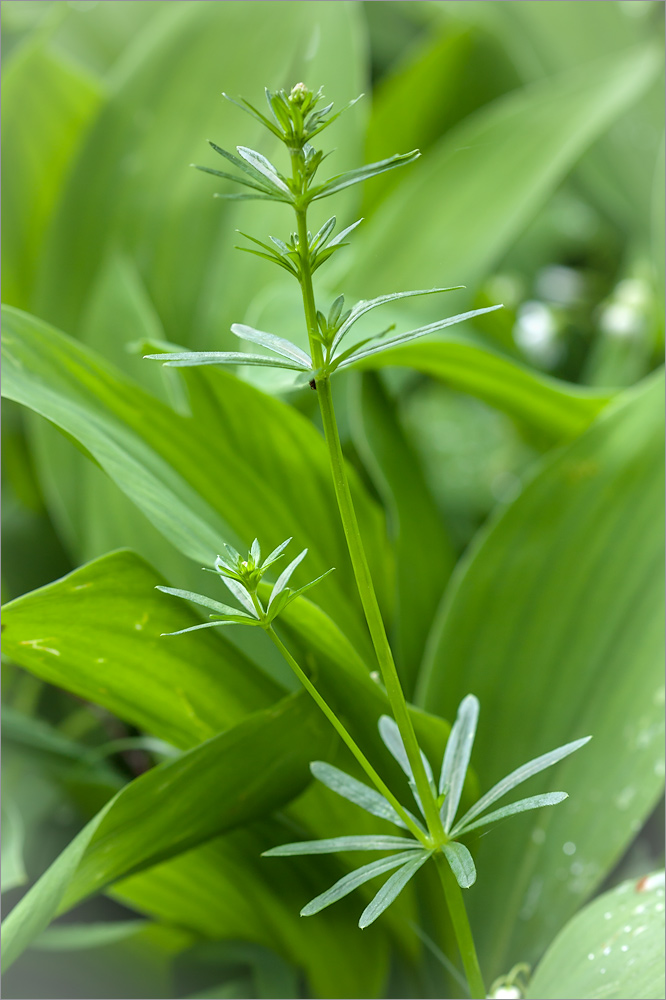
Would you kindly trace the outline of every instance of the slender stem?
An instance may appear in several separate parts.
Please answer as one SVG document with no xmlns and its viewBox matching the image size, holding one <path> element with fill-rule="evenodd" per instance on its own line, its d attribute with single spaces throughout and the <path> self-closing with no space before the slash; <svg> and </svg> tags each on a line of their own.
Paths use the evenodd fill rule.
<svg viewBox="0 0 666 1000">
<path fill-rule="evenodd" d="M 461 890 L 443 852 L 437 852 L 434 857 L 441 881 L 470 990 L 471 1000 L 483 1000 L 487 995 Z"/>
<path fill-rule="evenodd" d="M 389 801 L 402 820 L 416 838 L 428 846 L 423 833 L 415 823 L 377 773 L 334 712 L 281 641 L 270 625 L 266 630 L 268 635 L 281 653 L 297 677 L 335 729 L 380 793 Z"/>
<path fill-rule="evenodd" d="M 329 377 L 318 380 L 318 393 L 326 441 L 328 446 L 336 496 L 359 592 L 376 654 L 393 714 L 400 731 L 426 817 L 430 832 L 437 841 L 443 839 L 442 825 L 425 770 L 414 730 L 393 658 L 378 603 L 352 500 L 334 412 Z"/>
<path fill-rule="evenodd" d="M 314 367 L 319 368 L 323 362 L 322 344 L 312 335 L 317 333 L 318 327 L 308 248 L 306 209 L 296 211 L 299 245 L 302 249 L 301 262 L 302 279 L 301 284 L 303 300 L 310 346 Z"/>
<path fill-rule="evenodd" d="M 391 651 L 375 592 L 355 513 L 340 443 L 328 375 L 317 379 L 317 387 L 325 437 L 328 447 L 336 496 L 360 597 L 393 714 L 399 728 L 425 814 L 430 834 L 438 843 L 444 839 L 443 828 L 421 757 L 420 751 Z M 301 250 L 301 287 L 310 346 L 315 369 L 323 363 L 322 344 L 316 339 L 317 329 L 316 309 L 308 249 L 306 208 L 296 209 L 299 243 Z M 295 178 L 300 167 L 295 153 L 292 162 Z"/>
<path fill-rule="evenodd" d="M 392 711 L 400 732 L 426 818 L 432 846 L 441 847 L 447 840 L 435 798 L 431 790 L 379 607 L 354 508 L 339 436 L 328 375 L 318 375 L 316 385 L 338 506 L 361 601 Z M 311 354 L 315 370 L 322 368 L 323 352 L 318 335 L 318 325 L 308 245 L 306 186 L 303 151 L 291 149 L 294 189 L 300 196 L 295 207 L 300 255 L 300 281 Z M 434 856 L 451 917 L 473 1000 L 485 998 L 486 993 L 460 888 L 444 854 L 436 849 Z M 270 627 L 269 633 L 298 677 L 323 711 L 366 772 L 406 822 L 404 812 L 335 715 Z M 416 833 L 417 838 L 424 842 L 423 834 Z"/>
</svg>

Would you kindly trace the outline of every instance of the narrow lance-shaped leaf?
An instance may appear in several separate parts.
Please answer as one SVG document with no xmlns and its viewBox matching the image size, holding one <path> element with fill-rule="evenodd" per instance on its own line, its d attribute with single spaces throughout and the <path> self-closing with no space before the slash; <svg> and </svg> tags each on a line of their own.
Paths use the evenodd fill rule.
<svg viewBox="0 0 666 1000">
<path fill-rule="evenodd" d="M 282 139 L 283 135 L 277 127 L 272 122 L 245 99 L 241 97 L 240 101 L 233 98 L 229 95 L 223 92 L 222 96 L 241 110 L 248 114 L 267 128 L 278 138 Z"/>
<path fill-rule="evenodd" d="M 281 808 L 302 790 L 308 748 L 322 745 L 321 725 L 315 707 L 301 693 L 287 698 L 174 759 L 162 763 L 124 786 L 83 828 L 3 921 L 3 972 L 56 915 L 122 877 L 154 865 Z"/>
<path fill-rule="evenodd" d="M 268 252 L 248 247 L 235 245 L 234 249 L 251 254 L 275 264 L 281 267 L 293 276 L 298 276 L 298 272 L 295 266 L 281 255 L 275 252 L 273 248 L 269 248 Z M 254 240 L 255 243 L 261 243 L 257 240 Z M 247 238 L 253 239 L 251 236 Z"/>
<path fill-rule="evenodd" d="M 253 617 L 257 618 L 257 613 L 250 595 L 243 584 L 236 580 L 227 576 L 221 576 L 222 581 L 241 604 L 250 612 Z"/>
<path fill-rule="evenodd" d="M 474 804 L 457 825 L 456 830 L 463 828 L 473 819 L 480 815 L 486 808 L 513 788 L 543 770 L 553 765 L 586 744 L 592 738 L 589 736 L 584 738 L 571 742 L 536 758 L 520 767 L 500 781 Z"/>
<path fill-rule="evenodd" d="M 408 882 L 431 856 L 431 852 L 423 852 L 417 857 L 407 863 L 390 877 L 371 902 L 364 910 L 359 921 L 359 927 L 363 929 L 375 921 L 396 898 Z"/>
<path fill-rule="evenodd" d="M 345 238 L 358 227 L 363 220 L 363 217 L 347 227 L 328 243 L 328 248 L 331 248 L 340 245 Z"/>
<path fill-rule="evenodd" d="M 262 565 L 263 568 L 266 569 L 280 558 L 286 548 L 292 539 L 291 536 L 275 548 L 265 559 Z"/>
<path fill-rule="evenodd" d="M 316 914 L 326 907 L 346 896 L 363 884 L 375 877 L 393 869 L 414 858 L 412 852 L 406 852 L 369 863 L 345 875 L 327 890 L 310 901 L 301 911 L 301 916 L 308 916 Z"/>
<path fill-rule="evenodd" d="M 471 855 L 468 849 L 462 844 L 457 842 L 451 841 L 444 846 L 443 851 L 460 887 L 465 889 L 470 887 L 476 882 L 476 869 Z"/>
<path fill-rule="evenodd" d="M 435 333 L 445 328 L 468 320 L 480 315 L 503 308 L 503 304 L 493 306 L 471 311 L 446 318 L 389 339 L 376 346 L 368 348 L 353 355 L 342 363 L 339 367 L 343 368 L 348 367 L 358 361 L 378 353 L 430 334 Z"/>
<path fill-rule="evenodd" d="M 379 730 L 382 739 L 387 748 L 396 760 L 408 778 L 413 780 L 414 776 L 412 770 L 397 723 L 390 716 L 382 715 L 379 721 Z M 429 782 L 434 785 L 432 770 L 430 764 L 422 750 L 421 757 Z"/>
<path fill-rule="evenodd" d="M 182 629 L 167 633 L 162 633 L 163 636 L 168 637 L 175 636 L 208 628 L 236 624 L 255 626 L 260 625 L 260 621 L 243 615 L 239 610 L 234 617 L 228 616 Z M 210 618 L 217 618 L 213 614 Z"/>
<path fill-rule="evenodd" d="M 326 221 L 311 240 L 309 248 L 311 253 L 324 243 L 335 227 L 337 221 L 335 215 Z"/>
<path fill-rule="evenodd" d="M 265 200 L 283 203 L 287 200 L 282 198 L 276 193 L 256 194 L 252 194 L 229 192 L 214 192 L 212 197 L 217 199 L 242 201 L 251 200 Z"/>
<path fill-rule="evenodd" d="M 290 599 L 295 599 L 295 597 L 300 596 L 308 591 L 324 579 L 331 573 L 335 571 L 335 567 L 332 567 L 324 572 L 324 573 L 295 590 L 289 590 L 290 595 Z"/>
<path fill-rule="evenodd" d="M 494 811 L 479 819 L 456 829 L 457 836 L 480 827 L 500 820 L 512 815 L 546 806 L 557 804 L 569 797 L 566 792 L 554 792 L 552 793 L 544 793 L 523 799 Z"/>
<path fill-rule="evenodd" d="M 184 590 L 161 586 L 157 586 L 156 589 L 164 593 L 172 595 L 192 602 L 209 609 L 219 614 L 237 616 L 248 617 L 245 613 L 236 608 L 224 604 L 206 596 Z M 253 617 L 257 617 L 253 609 Z"/>
<path fill-rule="evenodd" d="M 253 189 L 263 194 L 273 197 L 272 193 L 268 187 L 246 177 L 239 176 L 213 168 L 197 164 L 189 164 L 193 167 L 198 170 L 212 175 L 218 177 L 238 183 Z"/>
<path fill-rule="evenodd" d="M 237 337 L 258 344 L 275 352 L 303 367 L 311 367 L 312 363 L 310 357 L 301 348 L 284 338 L 262 331 L 257 330 L 244 324 L 233 324 L 230 331 Z"/>
<path fill-rule="evenodd" d="M 356 104 L 364 95 L 362 94 L 352 100 L 339 111 L 313 129 L 308 129 L 308 138 L 311 139 L 330 125 L 346 111 Z M 326 111 L 332 107 L 332 104 L 317 114 L 322 116 Z"/>
<path fill-rule="evenodd" d="M 237 149 L 241 157 L 258 171 L 266 177 L 271 184 L 286 194 L 291 198 L 291 193 L 286 183 L 272 163 L 268 159 L 258 152 L 243 146 L 238 146 Z"/>
<path fill-rule="evenodd" d="M 298 597 L 304 594 L 318 584 L 327 576 L 334 571 L 334 566 L 311 581 L 296 590 L 292 590 L 288 587 L 282 590 L 273 601 L 272 596 L 269 604 L 270 612 L 269 617 L 272 622 L 282 611 Z"/>
<path fill-rule="evenodd" d="M 269 609 L 275 599 L 284 589 L 294 571 L 306 555 L 308 550 L 304 549 L 283 571 L 278 578 L 272 591 L 268 604 Z"/>
<path fill-rule="evenodd" d="M 279 245 L 275 238 L 270 237 L 274 245 L 272 246 L 255 237 L 240 230 L 237 230 L 238 233 L 255 244 L 263 248 L 262 252 L 257 251 L 252 248 L 241 246 L 234 247 L 244 252 L 249 252 L 275 263 L 288 270 L 292 274 L 298 276 L 298 269 L 295 263 L 290 257 L 290 253 L 285 244 Z"/>
<path fill-rule="evenodd" d="M 180 352 L 146 355 L 144 359 L 162 361 L 166 366 L 181 367 L 193 367 L 211 365 L 232 365 L 245 364 L 253 366 L 261 366 L 281 368 L 302 372 L 309 370 L 309 366 L 280 358 L 235 352 Z"/>
<path fill-rule="evenodd" d="M 453 286 L 444 288 L 419 289 L 387 294 L 371 300 L 362 300 L 355 304 L 346 320 L 341 326 L 333 342 L 333 349 L 337 346 L 354 324 L 365 314 L 389 302 L 405 298 L 435 294 L 462 289 L 465 286 Z"/>
<path fill-rule="evenodd" d="M 256 169 L 255 165 L 251 163 L 244 158 L 240 158 L 219 146 L 209 139 L 209 145 L 218 153 L 234 165 L 243 173 L 250 177 L 254 183 L 249 186 L 257 187 L 266 192 L 269 196 L 285 200 L 282 195 L 277 193 L 274 186 L 269 183 L 263 172 Z M 233 177 L 232 179 L 240 183 L 245 184 L 245 179 L 241 177 Z"/>
<path fill-rule="evenodd" d="M 371 850 L 422 850 L 422 845 L 418 842 L 403 837 L 387 835 L 350 835 L 335 838 L 296 842 L 275 847 L 263 852 L 263 856 L 288 856 L 339 853 L 350 851 Z"/>
<path fill-rule="evenodd" d="M 318 200 L 331 195 L 351 185 L 362 182 L 372 177 L 395 168 L 407 165 L 413 162 L 421 155 L 418 149 L 405 154 L 397 154 L 384 160 L 369 164 L 334 177 L 312 191 L 311 201 Z"/>
<path fill-rule="evenodd" d="M 315 778 L 338 795 L 354 803 L 373 815 L 385 819 L 402 828 L 406 828 L 405 824 L 392 806 L 380 793 L 335 767 L 324 762 L 315 761 L 310 764 L 310 769 Z"/>
<path fill-rule="evenodd" d="M 450 830 L 458 808 L 473 746 L 479 712 L 479 703 L 475 696 L 467 695 L 460 704 L 455 722 L 450 734 L 446 747 L 439 784 L 439 793 L 446 796 L 441 808 L 441 816 L 446 833 Z"/>
</svg>

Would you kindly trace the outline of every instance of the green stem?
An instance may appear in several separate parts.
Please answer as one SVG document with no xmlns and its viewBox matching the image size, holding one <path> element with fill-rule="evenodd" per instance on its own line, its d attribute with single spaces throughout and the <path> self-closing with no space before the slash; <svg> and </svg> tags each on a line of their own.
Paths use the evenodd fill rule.
<svg viewBox="0 0 666 1000">
<path fill-rule="evenodd" d="M 401 734 L 431 835 L 438 841 L 443 840 L 442 824 L 421 757 L 420 751 L 384 626 L 360 532 L 351 495 L 335 417 L 329 377 L 318 379 L 317 387 L 325 436 L 328 447 L 336 496 L 355 576 L 365 615 L 393 714 Z"/>
<path fill-rule="evenodd" d="M 438 851 L 434 856 L 452 922 L 468 983 L 472 1000 L 483 1000 L 487 995 L 461 890 L 444 854 Z"/>
<path fill-rule="evenodd" d="M 325 437 L 328 448 L 336 497 L 355 577 L 366 619 L 394 718 L 399 728 L 425 814 L 432 845 L 440 846 L 447 841 L 435 798 L 431 790 L 379 607 L 354 508 L 339 436 L 328 375 L 319 375 L 316 382 Z M 311 354 L 315 370 L 321 369 L 323 361 L 322 345 L 318 339 L 318 326 L 307 235 L 307 205 L 304 201 L 305 187 L 302 151 L 292 150 L 292 166 L 295 190 L 299 192 L 301 199 L 295 209 L 297 221 L 301 271 L 300 280 Z M 473 1000 L 485 998 L 486 993 L 460 888 L 444 855 L 438 850 L 435 858 Z M 377 784 L 377 776 L 347 732 L 287 651 L 273 634 L 287 660 L 330 720 L 349 748 L 383 794 L 396 806 L 396 801 L 385 786 Z"/>
<path fill-rule="evenodd" d="M 391 651 L 375 592 L 354 509 L 339 439 L 328 375 L 317 379 L 317 387 L 325 437 L 328 447 L 336 496 L 354 572 L 365 615 L 393 714 L 400 731 L 430 832 L 436 842 L 442 842 L 444 836 L 440 817 L 428 780 Z M 306 321 L 314 367 L 318 368 L 323 362 L 322 346 L 316 338 L 318 326 L 308 248 L 306 208 L 296 209 L 299 243 L 301 250 L 301 285 Z M 298 159 L 294 156 L 293 167 L 295 177 L 298 169 Z"/>
<path fill-rule="evenodd" d="M 303 686 L 308 692 L 335 729 L 380 793 L 388 800 L 413 835 L 427 846 L 425 836 L 386 785 L 367 759 L 352 737 L 288 650 L 280 640 L 273 628 L 269 626 L 266 630 L 268 635 L 281 653 Z"/>
</svg>

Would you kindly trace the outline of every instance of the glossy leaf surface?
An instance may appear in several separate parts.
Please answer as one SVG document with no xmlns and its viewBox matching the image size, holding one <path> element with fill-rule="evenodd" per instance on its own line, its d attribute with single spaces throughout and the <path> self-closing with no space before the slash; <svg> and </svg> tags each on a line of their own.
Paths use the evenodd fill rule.
<svg viewBox="0 0 666 1000">
<path fill-rule="evenodd" d="M 566 789 L 570 797 L 561 807 L 538 814 L 537 822 L 518 817 L 481 840 L 477 860 L 480 881 L 490 865 L 494 874 L 477 903 L 472 896 L 472 915 L 491 976 L 545 947 L 558 929 L 603 878 L 627 846 L 661 794 L 663 782 L 663 603 L 661 599 L 663 418 L 661 378 L 654 376 L 614 405 L 577 440 L 548 459 L 524 492 L 489 525 L 459 568 L 443 604 L 435 630 L 422 691 L 428 708 L 451 714 L 457 699 L 472 690 L 494 722 L 478 731 L 474 762 L 490 785 L 519 762 L 567 739 L 593 733 L 591 744 L 548 772 L 550 787 Z M 505 915 L 500 934 L 484 916 L 493 899 Z M 498 732 L 511 734 L 506 740 L 497 740 Z"/>
<path fill-rule="evenodd" d="M 3 968 L 8 967 L 56 915 L 109 883 L 263 815 L 292 798 L 307 781 L 307 757 L 319 737 L 322 723 L 304 692 L 263 713 L 258 713 L 233 729 L 144 774 L 125 787 L 94 817 L 15 907 L 4 922 Z"/>
<path fill-rule="evenodd" d="M 664 993 L 664 872 L 656 872 L 644 877 L 623 882 L 612 890 L 601 895 L 574 917 L 560 932 L 539 964 L 528 986 L 527 997 L 548 1000 L 568 996 L 589 1000 L 602 996 L 614 1000 L 630 997 L 640 1000 L 658 1000 Z"/>
<path fill-rule="evenodd" d="M 222 635 L 204 631 L 173 639 L 161 637 L 163 632 L 191 626 L 201 621 L 185 602 L 176 601 L 155 589 L 162 579 L 133 552 L 119 552 L 100 558 L 50 585 L 14 601 L 3 609 L 5 655 L 37 676 L 105 708 L 129 722 L 179 747 L 189 747 L 240 721 L 245 714 L 270 705 L 281 693 L 280 687 L 261 672 Z"/>
</svg>

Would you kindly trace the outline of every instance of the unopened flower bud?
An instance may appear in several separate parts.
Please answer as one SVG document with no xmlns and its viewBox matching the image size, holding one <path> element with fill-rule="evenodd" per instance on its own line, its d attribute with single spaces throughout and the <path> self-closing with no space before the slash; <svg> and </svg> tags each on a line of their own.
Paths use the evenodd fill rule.
<svg viewBox="0 0 666 1000">
<path fill-rule="evenodd" d="M 308 89 L 303 82 L 296 83 L 289 94 L 289 101 L 298 105 L 302 104 L 308 93 Z"/>
</svg>

